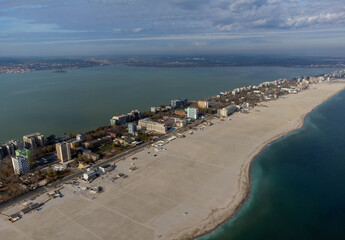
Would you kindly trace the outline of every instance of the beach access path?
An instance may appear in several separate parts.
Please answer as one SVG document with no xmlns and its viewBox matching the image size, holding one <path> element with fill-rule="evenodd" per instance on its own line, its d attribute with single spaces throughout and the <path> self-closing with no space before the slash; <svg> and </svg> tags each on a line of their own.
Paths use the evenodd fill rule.
<svg viewBox="0 0 345 240">
<path fill-rule="evenodd" d="M 104 192 L 94 197 L 82 193 L 72 186 L 66 185 L 61 191 L 65 197 L 49 201 L 41 211 L 30 213 L 17 222 L 10 225 L 5 219 L 0 219 L 0 234 L 4 239 L 19 240 L 23 239 L 75 240 L 114 239 L 118 240 L 191 239 L 213 229 L 233 215 L 246 198 L 250 184 L 249 169 L 252 159 L 269 143 L 301 127 L 305 116 L 317 106 L 345 88 L 345 80 L 329 83 L 312 84 L 309 89 L 297 94 L 291 94 L 273 101 L 261 103 L 247 114 L 237 113 L 225 120 L 213 119 L 214 126 L 206 126 L 203 131 L 194 131 L 194 135 L 186 132 L 186 137 L 177 139 L 164 146 L 165 150 L 155 152 L 153 146 L 117 163 L 117 169 L 95 180 L 91 185 L 104 187 Z M 119 171 L 128 174 L 128 178 L 110 181 Z M 132 172 L 127 172 L 134 162 L 138 169 Z M 6 209 L 6 214 L 13 214 L 17 208 Z"/>
</svg>

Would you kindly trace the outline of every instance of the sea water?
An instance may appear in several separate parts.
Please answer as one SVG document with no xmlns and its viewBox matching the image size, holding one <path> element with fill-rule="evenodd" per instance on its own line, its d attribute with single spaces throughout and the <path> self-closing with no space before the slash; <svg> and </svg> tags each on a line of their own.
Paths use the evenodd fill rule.
<svg viewBox="0 0 345 240">
<path fill-rule="evenodd" d="M 248 200 L 234 217 L 214 232 L 199 239 L 201 240 L 277 240 L 281 239 L 304 240 L 345 239 L 345 117 L 345 90 L 318 107 L 306 117 L 304 126 L 300 129 L 267 146 L 253 162 L 250 172 L 251 178 L 250 196 Z"/>
</svg>

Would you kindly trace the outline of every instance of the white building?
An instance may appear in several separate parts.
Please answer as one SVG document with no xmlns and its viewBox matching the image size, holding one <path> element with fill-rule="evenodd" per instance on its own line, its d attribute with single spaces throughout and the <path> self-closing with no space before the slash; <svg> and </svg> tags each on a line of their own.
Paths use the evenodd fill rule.
<svg viewBox="0 0 345 240">
<path fill-rule="evenodd" d="M 219 115 L 225 117 L 227 117 L 233 113 L 237 110 L 237 107 L 234 105 L 230 105 L 230 106 L 223 108 L 219 110 Z"/>
<path fill-rule="evenodd" d="M 96 171 L 92 170 L 89 168 L 83 175 L 83 179 L 87 181 L 90 181 L 98 177 L 96 176 L 98 175 Z"/>
<path fill-rule="evenodd" d="M 157 113 L 158 111 L 157 107 L 151 107 L 150 110 L 152 113 Z"/>
<path fill-rule="evenodd" d="M 173 122 L 172 120 L 168 120 L 163 122 L 155 122 L 148 118 L 143 119 L 139 120 L 138 124 L 138 128 L 141 130 L 154 131 L 158 133 L 162 133 L 163 134 L 167 133 L 168 129 L 172 124 Z"/>
<path fill-rule="evenodd" d="M 113 166 L 109 164 L 105 164 L 105 165 L 99 167 L 99 169 L 102 173 L 111 172 L 109 171 L 113 170 Z"/>
<path fill-rule="evenodd" d="M 189 107 L 186 109 L 187 115 L 187 117 L 193 119 L 198 119 L 199 115 L 198 117 L 198 110 L 197 108 L 193 108 Z"/>
<path fill-rule="evenodd" d="M 71 160 L 71 149 L 70 144 L 66 142 L 61 142 L 63 143 L 57 143 L 56 146 L 56 150 L 58 159 L 63 163 L 64 162 Z"/>
<path fill-rule="evenodd" d="M 19 175 L 23 173 L 26 173 L 30 171 L 29 161 L 27 157 L 25 156 L 20 155 L 18 156 L 10 158 L 12 159 L 13 168 L 15 173 L 15 174 Z"/>
</svg>

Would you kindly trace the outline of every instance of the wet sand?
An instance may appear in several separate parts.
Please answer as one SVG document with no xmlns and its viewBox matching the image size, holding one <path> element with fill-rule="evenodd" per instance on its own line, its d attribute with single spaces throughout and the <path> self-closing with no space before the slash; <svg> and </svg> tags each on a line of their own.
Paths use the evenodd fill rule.
<svg viewBox="0 0 345 240">
<path fill-rule="evenodd" d="M 317 106 L 335 94 L 344 89 L 345 81 L 334 83 L 313 84 L 308 90 L 269 102 L 265 102 L 251 110 L 249 114 L 237 113 L 231 116 L 231 120 L 222 121 L 218 119 L 213 120 L 214 125 L 205 127 L 203 131 L 194 131 L 193 135 L 186 133 L 186 138 L 177 139 L 164 146 L 166 151 L 155 152 L 153 148 L 147 149 L 134 155 L 139 159 L 132 161 L 132 157 L 118 163 L 116 170 L 95 180 L 91 185 L 104 187 L 104 192 L 98 195 L 91 195 L 73 186 L 66 185 L 62 191 L 65 196 L 48 202 L 41 211 L 24 215 L 23 219 L 13 224 L 8 223 L 5 218 L 0 220 L 0 235 L 12 240 L 29 239 L 73 240 L 78 239 L 132 239 L 190 239 L 208 232 L 233 215 L 246 197 L 250 186 L 249 169 L 252 160 L 268 143 L 301 127 L 305 116 Z M 128 173 L 129 178 L 112 181 L 109 180 L 120 172 Z M 133 161 L 138 170 L 127 172 Z M 13 214 L 16 209 L 6 210 L 6 214 Z M 47 196 L 41 196 L 42 201 Z"/>
</svg>

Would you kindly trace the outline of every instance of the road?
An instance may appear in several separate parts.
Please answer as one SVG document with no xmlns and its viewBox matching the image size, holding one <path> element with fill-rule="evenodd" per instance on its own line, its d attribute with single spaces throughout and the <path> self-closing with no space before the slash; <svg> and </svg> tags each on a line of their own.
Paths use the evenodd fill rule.
<svg viewBox="0 0 345 240">
<path fill-rule="evenodd" d="M 43 187 L 41 187 L 21 195 L 13 199 L 6 202 L 0 203 L 0 212 L 15 205 L 33 198 L 51 190 L 68 181 L 79 177 L 86 171 L 84 170 L 72 174 L 63 178 L 59 181 L 52 182 Z M 145 147 L 150 147 L 151 143 L 148 142 L 115 156 L 108 159 L 102 160 L 91 167 L 98 167 L 108 163 L 117 162 L 122 160 L 133 154 L 143 150 Z M 186 131 L 191 128 L 195 127 L 201 123 L 205 120 L 210 120 L 210 118 L 205 119 L 200 119 L 193 122 L 186 127 L 181 128 L 157 138 L 156 141 L 160 141 L 168 138 L 177 133 L 181 133 Z"/>
</svg>

